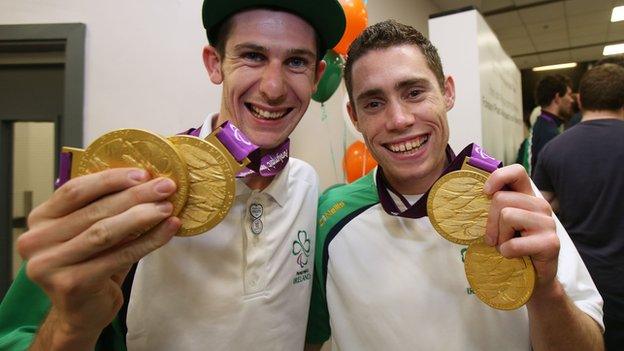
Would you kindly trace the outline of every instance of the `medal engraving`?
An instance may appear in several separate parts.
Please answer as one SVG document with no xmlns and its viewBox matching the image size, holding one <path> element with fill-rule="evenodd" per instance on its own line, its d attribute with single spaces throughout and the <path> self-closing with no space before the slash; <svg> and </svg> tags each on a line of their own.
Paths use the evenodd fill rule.
<svg viewBox="0 0 624 351">
<path fill-rule="evenodd" d="M 464 170 L 459 171 L 450 172 L 438 180 L 430 190 L 427 201 L 427 213 L 432 224 L 438 233 L 448 240 L 458 244 L 470 244 L 484 235 L 491 200 L 483 193 L 483 186 L 488 177 L 480 173 Z"/>
<path fill-rule="evenodd" d="M 535 272 L 530 258 L 526 257 L 509 259 L 502 256 L 496 249 L 481 242 L 477 242 L 470 245 L 466 253 L 465 264 L 465 272 L 470 285 L 479 299 L 493 308 L 505 310 L 517 309 L 526 303 L 532 295 L 535 282 Z"/>
<path fill-rule="evenodd" d="M 190 136 L 179 135 L 168 138 L 179 150 L 187 166 L 189 174 L 189 192 L 187 201 L 179 216 L 183 224 L 176 236 L 191 236 L 205 232 L 217 225 L 229 212 L 235 197 L 235 170 L 225 154 L 226 151 L 205 140 Z"/>
<path fill-rule="evenodd" d="M 148 171 L 153 178 L 160 177 L 166 177 L 172 179 L 177 184 L 177 191 L 167 199 L 173 204 L 173 216 L 178 214 L 186 201 L 188 191 L 187 174 L 186 166 L 176 148 L 164 138 L 146 131 L 134 129 L 122 129 L 105 134 L 89 145 L 79 157 L 79 163 L 77 172 L 79 176 L 90 174 L 113 168 L 132 167 L 140 168 Z"/>
</svg>

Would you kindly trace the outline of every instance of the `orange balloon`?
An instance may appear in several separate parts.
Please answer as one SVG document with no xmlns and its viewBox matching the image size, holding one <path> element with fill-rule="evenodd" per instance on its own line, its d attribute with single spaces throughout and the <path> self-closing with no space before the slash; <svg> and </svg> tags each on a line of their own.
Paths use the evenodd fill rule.
<svg viewBox="0 0 624 351">
<path fill-rule="evenodd" d="M 377 163 L 369 151 L 364 143 L 360 141 L 356 141 L 348 147 L 344 155 L 343 162 L 343 167 L 348 184 L 358 179 L 366 174 L 375 167 L 377 166 Z"/>
<path fill-rule="evenodd" d="M 346 26 L 345 31 L 340 41 L 333 49 L 336 52 L 343 55 L 347 54 L 349 47 L 356 37 L 359 36 L 366 27 L 368 21 L 366 8 L 363 0 L 339 0 L 345 14 L 346 20 Z"/>
</svg>

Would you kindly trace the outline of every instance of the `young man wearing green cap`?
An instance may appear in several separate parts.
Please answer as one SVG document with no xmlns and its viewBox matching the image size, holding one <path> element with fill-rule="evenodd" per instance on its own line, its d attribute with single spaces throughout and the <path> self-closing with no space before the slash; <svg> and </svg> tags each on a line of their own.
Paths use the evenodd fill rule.
<svg viewBox="0 0 624 351">
<path fill-rule="evenodd" d="M 67 350 L 294 350 L 303 348 L 310 293 L 317 191 L 316 175 L 310 166 L 291 157 L 280 171 L 263 175 L 255 173 L 237 180 L 234 204 L 223 221 L 209 232 L 190 238 L 172 237 L 180 226 L 180 219 L 171 216 L 172 206 L 166 199 L 175 191 L 175 184 L 166 178 L 150 179 L 147 172 L 135 169 L 114 169 L 73 179 L 58 189 L 49 200 L 34 210 L 28 219 L 29 229 L 18 241 L 18 251 L 28 262 L 7 294 L 0 308 L 0 349 Z M 203 7 L 203 18 L 210 44 L 203 50 L 203 59 L 212 83 L 224 85 L 219 113 L 208 117 L 197 134 L 203 138 L 224 121 L 231 121 L 268 155 L 276 156 L 267 163 L 269 167 L 287 155 L 287 139 L 305 112 L 325 66 L 321 59 L 325 51 L 339 41 L 345 26 L 344 13 L 336 0 L 312 0 L 219 1 L 205 0 Z M 147 227 L 152 229 L 138 237 L 133 234 Z"/>
</svg>

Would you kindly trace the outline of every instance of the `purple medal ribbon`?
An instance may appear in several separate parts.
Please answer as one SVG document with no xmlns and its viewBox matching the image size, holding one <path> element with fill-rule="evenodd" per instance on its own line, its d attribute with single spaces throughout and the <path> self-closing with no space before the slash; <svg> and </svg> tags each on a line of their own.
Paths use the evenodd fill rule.
<svg viewBox="0 0 624 351">
<path fill-rule="evenodd" d="M 228 121 L 221 125 L 222 130 L 216 136 L 226 148 L 231 152 L 235 159 L 239 162 L 247 156 L 251 160 L 250 164 L 235 176 L 241 178 L 254 173 L 257 173 L 264 177 L 270 177 L 279 173 L 285 166 L 289 159 L 289 139 L 287 139 L 276 148 L 269 150 L 261 150 L 246 137 L 241 131 Z"/>
<path fill-rule="evenodd" d="M 58 177 L 55 181 L 54 188 L 57 189 L 71 179 L 71 174 L 72 154 L 68 152 L 61 152 L 59 159 L 59 168 Z"/>
<path fill-rule="evenodd" d="M 246 137 L 243 132 L 228 121 L 219 126 L 223 129 L 216 135 L 220 142 L 228 149 L 235 159 L 239 162 L 248 156 L 250 160 L 250 164 L 236 175 L 239 179 L 254 173 L 258 173 L 262 176 L 267 177 L 273 176 L 277 174 L 284 168 L 288 161 L 289 157 L 289 139 L 286 140 L 276 148 L 271 150 L 261 150 Z M 192 128 L 183 133 L 184 134 L 199 137 L 201 131 L 201 127 L 196 129 Z"/>
<path fill-rule="evenodd" d="M 378 167 L 376 179 L 378 195 L 384 211 L 390 215 L 411 218 L 419 218 L 427 216 L 427 211 L 426 207 L 429 190 L 416 202 L 412 205 L 388 183 L 383 173 L 383 169 Z M 490 173 L 498 168 L 502 167 L 502 163 L 489 155 L 477 144 L 472 143 L 466 147 L 455 157 L 454 153 L 448 144 L 445 151 L 447 159 L 450 163 L 443 171 L 440 177 L 450 172 L 458 170 L 461 168 L 465 158 L 469 157 L 468 164 Z M 389 190 L 398 197 L 407 209 L 404 211 L 400 211 L 395 202 L 390 195 Z"/>
</svg>

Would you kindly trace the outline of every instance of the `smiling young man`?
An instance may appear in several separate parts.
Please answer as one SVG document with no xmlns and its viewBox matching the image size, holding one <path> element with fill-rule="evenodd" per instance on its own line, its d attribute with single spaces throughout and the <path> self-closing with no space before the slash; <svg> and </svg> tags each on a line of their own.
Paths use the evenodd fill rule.
<svg viewBox="0 0 624 351">
<path fill-rule="evenodd" d="M 175 190 L 175 184 L 169 179 L 149 179 L 147 172 L 135 169 L 114 169 L 70 180 L 29 216 L 29 229 L 18 241 L 19 253 L 28 261 L 0 307 L 0 349 L 23 350 L 217 350 L 295 350 L 303 348 L 310 295 L 318 185 L 315 171 L 303 161 L 291 158 L 278 173 L 265 176 L 255 173 L 237 180 L 234 204 L 221 223 L 206 233 L 193 237 L 173 237 L 180 225 L 180 219 L 171 216 L 173 206 L 166 200 Z M 218 114 L 208 117 L 197 134 L 203 138 L 224 121 L 231 121 L 268 156 L 282 159 L 287 155 L 288 137 L 304 114 L 326 64 L 321 59 L 325 51 L 337 44 L 344 30 L 346 17 L 336 0 L 241 0 L 221 1 L 205 0 L 203 7 L 203 19 L 210 44 L 204 48 L 203 58 L 211 82 L 224 85 Z M 133 233 L 147 227 L 154 227 L 137 238 Z"/>
<path fill-rule="evenodd" d="M 453 157 L 448 146 L 449 130 L 446 114 L 453 106 L 455 95 L 453 78 L 444 76 L 436 48 L 414 28 L 390 20 L 370 27 L 351 45 L 345 69 L 345 80 L 350 99 L 348 112 L 379 165 L 378 169 L 354 183 L 329 190 L 319 201 L 317 240 L 314 282 L 307 337 L 307 349 L 316 350 L 332 336 L 332 350 L 560 350 L 601 350 L 602 300 L 572 243 L 560 224 L 556 222 L 546 201 L 536 196 L 528 175 L 518 164 L 493 171 L 484 186 L 486 194 L 492 197 L 485 237 L 486 244 L 496 247 L 506 257 L 531 256 L 537 276 L 533 295 L 525 306 L 513 311 L 496 310 L 482 303 L 470 289 L 464 271 L 465 245 L 451 243 L 436 233 L 426 213 L 426 193 L 443 173 Z"/>
</svg>

